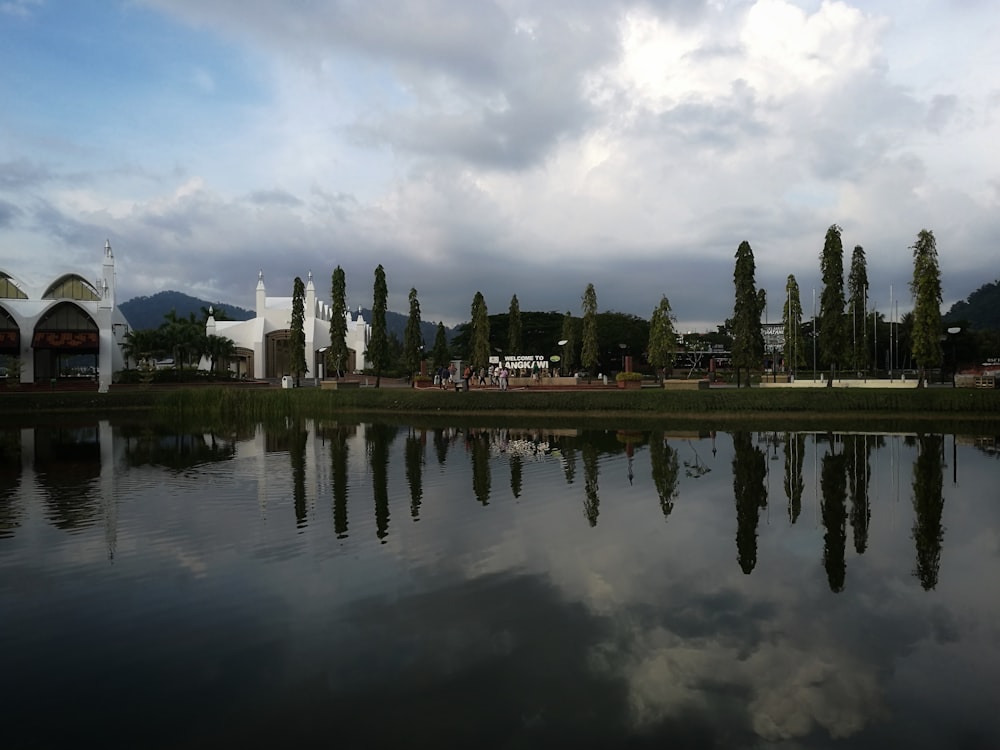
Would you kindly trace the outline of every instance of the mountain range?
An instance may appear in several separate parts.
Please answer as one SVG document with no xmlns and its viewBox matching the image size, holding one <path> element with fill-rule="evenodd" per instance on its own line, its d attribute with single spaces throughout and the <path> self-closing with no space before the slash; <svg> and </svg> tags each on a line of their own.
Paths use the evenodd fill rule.
<svg viewBox="0 0 1000 750">
<path fill-rule="evenodd" d="M 176 291 L 167 290 L 159 292 L 151 296 L 138 296 L 120 304 L 119 308 L 134 330 L 157 329 L 164 321 L 166 315 L 173 311 L 179 318 L 187 318 L 192 314 L 196 320 L 203 320 L 211 307 L 217 319 L 248 320 L 255 317 L 256 312 L 225 303 L 207 301 Z M 390 335 L 396 335 L 399 340 L 403 340 L 407 319 L 407 315 L 386 311 L 386 326 Z M 425 321 L 421 321 L 421 328 L 425 343 L 429 347 L 433 345 L 437 331 L 437 324 Z M 367 323 L 372 321 L 372 310 L 362 308 L 362 313 Z M 446 335 L 449 341 L 458 331 L 446 327 Z"/>
</svg>

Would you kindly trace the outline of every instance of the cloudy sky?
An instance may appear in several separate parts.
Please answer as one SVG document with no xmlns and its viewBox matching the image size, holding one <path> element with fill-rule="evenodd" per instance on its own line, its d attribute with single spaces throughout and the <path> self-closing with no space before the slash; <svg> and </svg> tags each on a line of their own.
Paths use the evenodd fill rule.
<svg viewBox="0 0 1000 750">
<path fill-rule="evenodd" d="M 582 291 L 593 282 L 600 308 L 648 317 L 665 294 L 683 328 L 710 331 L 732 313 L 734 253 L 743 239 L 754 247 L 758 284 L 769 292 L 769 319 L 778 319 L 786 275 L 796 275 L 807 315 L 820 288 L 818 260 L 827 226 L 842 225 L 846 267 L 855 244 L 866 250 L 874 303 L 888 312 L 891 290 L 901 312 L 909 308 L 910 247 L 923 227 L 935 231 L 946 307 L 1000 276 L 1000 45 L 1000 8 L 991 0 L 364 0 L 0 0 L 0 268 L 26 284 L 43 284 L 66 270 L 97 277 L 104 239 L 110 239 L 118 262 L 119 300 L 170 289 L 250 308 L 259 269 L 272 296 L 290 296 L 293 278 L 312 271 L 324 299 L 336 264 L 346 271 L 349 305 L 371 307 L 375 266 L 385 267 L 392 310 L 406 314 L 409 288 L 417 288 L 424 320 L 467 321 L 475 291 L 483 292 L 490 313 L 505 313 L 514 294 L 522 310 L 580 311 Z"/>
</svg>

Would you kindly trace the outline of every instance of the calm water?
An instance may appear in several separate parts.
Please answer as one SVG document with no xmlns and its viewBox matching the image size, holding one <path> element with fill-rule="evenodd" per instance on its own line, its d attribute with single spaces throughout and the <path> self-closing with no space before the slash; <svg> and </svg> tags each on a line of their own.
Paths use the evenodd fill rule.
<svg viewBox="0 0 1000 750">
<path fill-rule="evenodd" d="M 836 434 L 421 429 L 387 424 L 321 424 L 308 421 L 236 434 L 177 434 L 154 427 L 99 424 L 0 431 L 0 607 L 2 747 L 27 747 L 569 747 L 1000 748 L 997 687 L 1000 676 L 1000 467 L 993 439 L 976 436 Z"/>
</svg>

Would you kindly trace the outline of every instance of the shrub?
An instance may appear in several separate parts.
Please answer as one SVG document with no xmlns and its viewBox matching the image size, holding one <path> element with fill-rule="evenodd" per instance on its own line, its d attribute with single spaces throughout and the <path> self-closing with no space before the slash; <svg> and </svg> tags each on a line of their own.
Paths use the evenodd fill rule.
<svg viewBox="0 0 1000 750">
<path fill-rule="evenodd" d="M 616 381 L 641 381 L 643 377 L 642 373 L 636 372 L 619 372 L 616 376 Z"/>
</svg>

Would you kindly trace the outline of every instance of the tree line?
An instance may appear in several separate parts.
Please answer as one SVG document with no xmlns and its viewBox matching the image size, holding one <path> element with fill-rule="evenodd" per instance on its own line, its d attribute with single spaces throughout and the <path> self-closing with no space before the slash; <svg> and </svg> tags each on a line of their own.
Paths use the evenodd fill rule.
<svg viewBox="0 0 1000 750">
<path fill-rule="evenodd" d="M 950 344 L 953 364 L 978 356 L 988 339 L 959 326 L 944 330 L 940 308 L 942 297 L 936 240 L 932 231 L 921 229 L 913 246 L 913 271 L 909 286 L 914 308 L 898 321 L 888 320 L 870 303 L 866 253 L 860 244 L 854 247 L 845 281 L 842 230 L 836 223 L 828 228 L 819 257 L 822 282 L 818 314 L 806 321 L 799 287 L 794 275 L 787 276 L 782 307 L 783 351 L 766 351 L 762 319 L 767 303 L 766 291 L 756 286 L 754 253 L 748 241 L 741 242 L 735 254 L 733 315 L 714 333 L 698 334 L 701 345 L 713 345 L 730 352 L 736 385 L 749 385 L 751 372 L 760 371 L 769 357 L 776 369 L 779 353 L 785 370 L 793 375 L 807 369 L 826 371 L 827 385 L 846 371 L 860 375 L 885 370 L 916 369 L 919 386 L 926 382 L 927 370 L 943 364 L 945 342 Z M 581 370 L 591 375 L 625 370 L 627 361 L 634 361 L 637 370 L 660 375 L 669 374 L 677 361 L 679 339 L 674 312 L 665 293 L 647 319 L 612 311 L 598 312 L 596 289 L 591 282 L 582 293 L 579 316 L 570 311 L 523 312 L 515 293 L 505 313 L 490 315 L 483 292 L 476 291 L 470 304 L 470 318 L 449 341 L 445 325 L 439 320 L 433 342 L 424 341 L 418 290 L 409 289 L 407 320 L 402 340 L 388 331 L 386 320 L 388 293 L 385 271 L 380 263 L 374 273 L 371 331 L 364 356 L 379 388 L 382 375 L 414 377 L 424 361 L 435 370 L 459 358 L 476 369 L 489 366 L 490 358 L 522 354 L 546 354 L 563 374 Z M 224 337 L 204 335 L 204 320 L 168 315 L 160 328 L 130 333 L 125 352 L 137 361 L 169 352 L 181 368 L 208 356 L 213 374 L 234 354 L 234 342 Z M 339 264 L 332 273 L 327 371 L 341 377 L 348 366 L 346 276 Z M 291 373 L 297 380 L 307 372 L 304 325 L 304 283 L 296 276 L 293 285 L 290 343 Z"/>
</svg>

